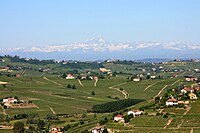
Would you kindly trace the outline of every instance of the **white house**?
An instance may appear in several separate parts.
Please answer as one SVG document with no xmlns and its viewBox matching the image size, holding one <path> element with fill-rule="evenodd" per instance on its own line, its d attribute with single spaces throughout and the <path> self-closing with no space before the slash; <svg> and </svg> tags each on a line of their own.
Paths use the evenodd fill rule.
<svg viewBox="0 0 200 133">
<path fill-rule="evenodd" d="M 97 127 L 96 127 L 91 130 L 92 132 L 93 133 L 102 133 L 104 129 L 103 127 L 99 126 Z"/>
<path fill-rule="evenodd" d="M 133 81 L 138 82 L 140 81 L 140 78 L 133 78 Z"/>
<path fill-rule="evenodd" d="M 119 122 L 124 122 L 124 120 L 123 115 L 119 114 L 114 117 L 114 121 Z"/>
<path fill-rule="evenodd" d="M 75 77 L 71 74 L 67 74 L 66 77 L 66 79 L 75 79 Z"/>
<path fill-rule="evenodd" d="M 131 110 L 133 111 L 128 111 L 128 113 L 126 114 L 131 115 L 131 113 L 134 117 L 137 116 L 139 116 L 143 114 L 143 111 L 137 110 Z"/>
<path fill-rule="evenodd" d="M 187 76 L 186 75 L 185 80 L 189 82 L 193 81 L 197 81 L 197 78 L 189 76 Z"/>
<path fill-rule="evenodd" d="M 3 98 L 3 103 L 12 103 L 17 102 L 17 99 L 13 98 L 5 98 L 4 100 Z"/>
<path fill-rule="evenodd" d="M 156 79 L 156 76 L 150 76 L 151 79 Z"/>
<path fill-rule="evenodd" d="M 181 93 L 187 93 L 188 92 L 193 93 L 194 92 L 194 88 L 185 88 L 181 90 Z"/>
<path fill-rule="evenodd" d="M 178 104 L 178 100 L 174 98 L 170 98 L 172 99 L 168 99 L 166 102 L 166 105 L 169 106 L 179 105 Z"/>
</svg>

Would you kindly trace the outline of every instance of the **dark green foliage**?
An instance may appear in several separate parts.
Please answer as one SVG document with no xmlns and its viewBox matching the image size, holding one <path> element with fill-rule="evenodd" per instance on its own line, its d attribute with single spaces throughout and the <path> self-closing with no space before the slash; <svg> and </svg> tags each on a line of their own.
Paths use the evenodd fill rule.
<svg viewBox="0 0 200 133">
<path fill-rule="evenodd" d="M 130 117 L 127 115 L 124 116 L 125 123 L 131 122 L 130 121 Z"/>
<path fill-rule="evenodd" d="M 91 133 L 87 130 L 83 130 L 85 131 L 81 131 L 81 133 Z"/>
<path fill-rule="evenodd" d="M 63 130 L 66 131 L 67 131 L 72 127 L 68 124 L 67 126 L 64 126 Z"/>
<path fill-rule="evenodd" d="M 141 102 L 145 100 L 139 99 L 124 99 L 126 100 L 121 100 L 110 102 L 103 104 L 95 105 L 92 107 L 92 111 L 96 113 L 101 113 L 112 112 L 126 108 Z"/>
<path fill-rule="evenodd" d="M 91 95 L 95 95 L 95 91 L 93 91 L 92 90 Z"/>
<path fill-rule="evenodd" d="M 155 104 L 160 102 L 160 97 L 156 97 L 155 100 Z"/>
<path fill-rule="evenodd" d="M 163 118 L 168 118 L 168 116 L 169 115 L 165 114 L 164 113 Z"/>
<path fill-rule="evenodd" d="M 45 128 L 45 124 L 46 125 L 44 120 L 39 120 L 37 124 L 38 129 L 41 130 Z"/>
<path fill-rule="evenodd" d="M 55 115 L 51 114 L 47 114 L 47 120 L 59 120 L 59 117 Z"/>
<path fill-rule="evenodd" d="M 74 85 L 73 84 L 71 88 L 73 89 L 76 89 L 76 86 Z"/>
<path fill-rule="evenodd" d="M 197 82 L 200 82 L 200 75 L 197 79 Z"/>
<path fill-rule="evenodd" d="M 84 124 L 84 121 L 81 121 L 79 122 L 81 126 L 82 125 Z"/>
<path fill-rule="evenodd" d="M 24 133 L 24 129 L 25 131 L 24 127 L 24 123 L 22 122 L 17 122 L 14 124 L 13 131 L 15 133 Z"/>
<path fill-rule="evenodd" d="M 150 79 L 150 75 L 147 75 L 146 79 Z"/>
<path fill-rule="evenodd" d="M 102 133 L 108 133 L 108 130 L 106 129 L 104 129 Z"/>
<path fill-rule="evenodd" d="M 108 121 L 107 117 L 104 117 L 104 119 L 101 119 L 99 122 L 100 125 L 103 125 L 107 123 Z"/>
<path fill-rule="evenodd" d="M 67 88 L 72 88 L 72 86 L 73 85 L 69 84 L 68 83 Z"/>
<path fill-rule="evenodd" d="M 94 62 L 88 62 L 90 63 L 84 62 L 70 62 L 66 64 L 62 64 L 61 67 L 75 69 L 97 69 L 102 67 L 104 66 L 100 63 Z"/>
</svg>

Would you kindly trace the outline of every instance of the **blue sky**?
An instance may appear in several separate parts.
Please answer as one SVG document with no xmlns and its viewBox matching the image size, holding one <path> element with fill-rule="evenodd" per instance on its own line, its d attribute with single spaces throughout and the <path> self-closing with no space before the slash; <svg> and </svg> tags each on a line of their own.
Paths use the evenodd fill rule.
<svg viewBox="0 0 200 133">
<path fill-rule="evenodd" d="M 111 41 L 115 40 L 118 41 L 158 41 L 163 42 L 180 41 L 186 43 L 200 43 L 200 7 L 199 9 L 200 1 L 198 0 L 70 0 L 72 1 L 66 0 L 0 0 L 0 42 L 1 48 L 37 46 L 68 43 L 76 41 L 82 41 L 97 36 L 102 36 Z"/>
</svg>

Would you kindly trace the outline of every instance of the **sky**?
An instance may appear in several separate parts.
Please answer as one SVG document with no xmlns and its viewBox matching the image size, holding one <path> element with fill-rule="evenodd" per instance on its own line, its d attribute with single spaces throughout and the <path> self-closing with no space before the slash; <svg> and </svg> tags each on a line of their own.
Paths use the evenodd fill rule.
<svg viewBox="0 0 200 133">
<path fill-rule="evenodd" d="M 175 42 L 179 41 L 185 43 L 200 43 L 200 7 L 199 9 L 200 0 L 0 0 L 0 45 L 2 49 L 18 47 L 39 46 L 45 46 L 49 45 L 70 43 L 72 42 L 81 41 L 98 36 L 101 36 L 111 41 L 146 41 Z"/>
</svg>

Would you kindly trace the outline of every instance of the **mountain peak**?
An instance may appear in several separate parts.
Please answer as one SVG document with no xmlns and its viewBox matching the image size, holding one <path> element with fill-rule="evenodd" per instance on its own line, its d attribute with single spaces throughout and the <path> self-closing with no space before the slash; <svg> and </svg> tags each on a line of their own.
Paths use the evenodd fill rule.
<svg viewBox="0 0 200 133">
<path fill-rule="evenodd" d="M 98 43 L 102 44 L 106 43 L 106 40 L 101 36 L 97 36 L 99 37 L 96 37 L 86 40 L 85 43 Z"/>
</svg>

